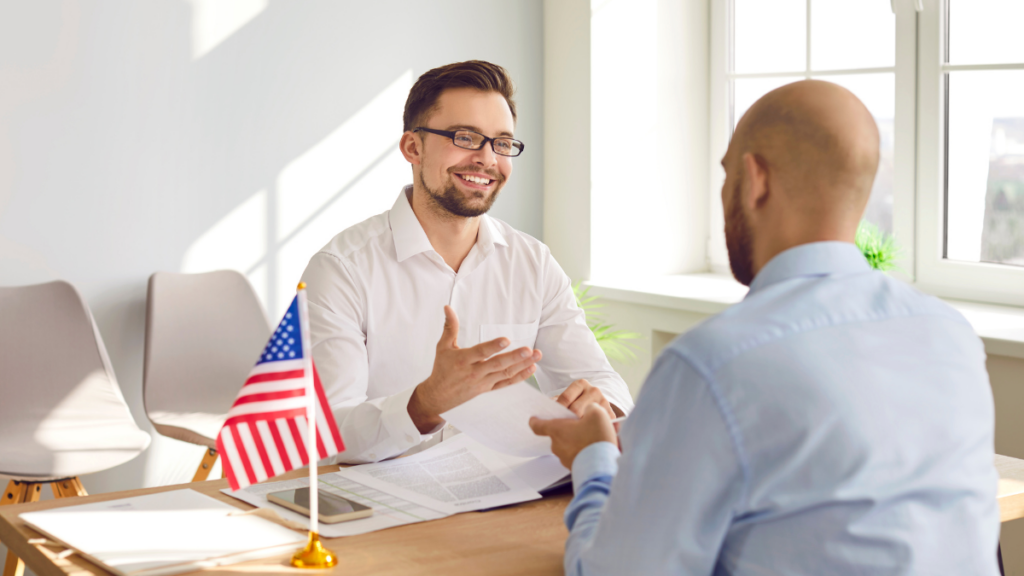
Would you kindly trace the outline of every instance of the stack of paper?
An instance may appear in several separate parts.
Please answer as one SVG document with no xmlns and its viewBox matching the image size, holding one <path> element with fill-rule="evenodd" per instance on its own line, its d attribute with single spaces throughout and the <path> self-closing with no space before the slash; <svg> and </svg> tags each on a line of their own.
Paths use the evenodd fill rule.
<svg viewBox="0 0 1024 576">
<path fill-rule="evenodd" d="M 308 536 L 257 517 L 236 515 L 238 508 L 187 489 L 136 497 L 20 514 L 21 518 L 38 531 L 76 550 L 88 558 L 126 576 L 159 576 L 192 571 L 290 552 L 301 547 Z"/>
</svg>

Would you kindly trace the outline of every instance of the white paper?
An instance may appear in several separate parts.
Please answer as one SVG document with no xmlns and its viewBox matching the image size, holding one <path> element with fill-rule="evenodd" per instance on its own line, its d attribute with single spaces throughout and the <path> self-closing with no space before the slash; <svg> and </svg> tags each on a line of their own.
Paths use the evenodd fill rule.
<svg viewBox="0 0 1024 576">
<path fill-rule="evenodd" d="M 496 507 L 540 498 L 539 494 L 509 469 L 507 465 L 491 451 L 481 450 L 479 445 L 463 434 L 412 456 L 380 463 L 368 464 L 343 469 L 336 473 L 361 484 L 394 494 L 432 509 L 450 513 L 455 513 Z"/>
<path fill-rule="evenodd" d="M 52 539 L 60 541 L 121 574 L 173 574 L 279 554 L 302 547 L 308 536 L 255 516 L 231 516 L 238 508 L 188 489 L 183 489 L 142 496 L 20 514 L 23 520 Z"/>
<path fill-rule="evenodd" d="M 532 416 L 544 419 L 577 418 L 576 415 L 525 382 L 520 383 L 482 394 L 440 415 L 446 421 L 485 446 L 504 454 L 525 457 L 552 455 L 550 438 L 535 435 L 527 423 Z"/>
<path fill-rule="evenodd" d="M 564 479 L 570 475 L 570 471 L 562 465 L 558 458 L 554 455 L 535 457 L 521 457 L 497 453 L 496 454 L 509 466 L 511 470 L 533 489 L 539 492 Z"/>
<path fill-rule="evenodd" d="M 318 534 L 329 538 L 362 534 L 402 525 L 442 518 L 449 515 L 383 491 L 363 485 L 337 473 L 319 475 L 319 490 L 332 493 L 373 508 L 374 512 L 371 517 L 331 524 L 318 523 Z M 272 509 L 285 519 L 294 521 L 308 528 L 309 517 L 268 501 L 266 495 L 273 492 L 309 487 L 309 477 L 290 480 L 252 485 L 236 492 L 226 489 L 221 492 L 258 507 Z"/>
</svg>

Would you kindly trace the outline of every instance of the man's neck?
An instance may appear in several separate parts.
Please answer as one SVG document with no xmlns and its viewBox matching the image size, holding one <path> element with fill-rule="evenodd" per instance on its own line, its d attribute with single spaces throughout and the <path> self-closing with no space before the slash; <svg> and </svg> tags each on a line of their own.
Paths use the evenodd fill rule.
<svg viewBox="0 0 1024 576">
<path fill-rule="evenodd" d="M 412 194 L 411 207 L 433 248 L 456 273 L 476 242 L 480 225 L 480 217 L 460 217 L 446 211 L 433 200 L 426 191 L 415 185 Z"/>
</svg>

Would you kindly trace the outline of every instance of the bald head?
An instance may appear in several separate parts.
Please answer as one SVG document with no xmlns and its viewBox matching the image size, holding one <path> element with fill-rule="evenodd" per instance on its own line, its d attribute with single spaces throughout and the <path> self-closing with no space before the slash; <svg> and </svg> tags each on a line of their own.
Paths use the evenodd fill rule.
<svg viewBox="0 0 1024 576">
<path fill-rule="evenodd" d="M 879 162 L 879 135 L 876 123 L 864 104 L 846 89 L 828 82 L 810 80 L 793 83 L 770 92 L 755 103 L 738 123 L 723 163 L 727 173 L 723 189 L 723 205 L 726 216 L 726 237 L 733 271 L 739 281 L 748 284 L 764 264 L 781 251 L 804 243 L 833 240 L 851 242 L 870 195 Z"/>
<path fill-rule="evenodd" d="M 829 82 L 810 80 L 786 85 L 769 93 L 756 102 L 743 117 L 736 128 L 732 142 L 740 154 L 749 152 L 762 159 L 781 191 L 790 196 L 795 205 L 816 214 L 852 211 L 855 219 L 859 220 L 870 194 L 879 163 L 879 135 L 876 123 L 864 104 L 846 89 Z"/>
</svg>

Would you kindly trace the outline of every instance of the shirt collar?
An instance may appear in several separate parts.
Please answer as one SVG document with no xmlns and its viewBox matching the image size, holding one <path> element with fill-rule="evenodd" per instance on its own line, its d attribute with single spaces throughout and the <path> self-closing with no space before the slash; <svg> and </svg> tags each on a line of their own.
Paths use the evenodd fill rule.
<svg viewBox="0 0 1024 576">
<path fill-rule="evenodd" d="M 407 185 L 403 189 L 393 206 L 389 214 L 389 220 L 393 236 L 398 261 L 401 262 L 417 254 L 434 250 L 420 223 L 411 207 L 412 185 Z M 487 253 L 492 252 L 494 244 L 508 245 L 500 230 L 490 217 L 485 214 L 480 217 L 480 227 L 476 244 Z"/>
<path fill-rule="evenodd" d="M 853 243 L 834 241 L 827 241 L 800 245 L 781 252 L 769 261 L 756 276 L 750 286 L 750 294 L 771 285 L 793 278 L 864 272 L 869 271 L 870 267 L 860 250 Z"/>
</svg>

